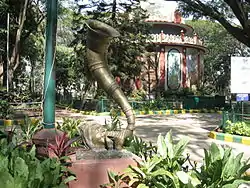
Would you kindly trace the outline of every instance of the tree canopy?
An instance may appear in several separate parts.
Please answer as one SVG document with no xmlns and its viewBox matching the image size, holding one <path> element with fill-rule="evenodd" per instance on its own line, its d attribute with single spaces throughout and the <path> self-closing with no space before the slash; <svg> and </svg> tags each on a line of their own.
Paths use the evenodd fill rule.
<svg viewBox="0 0 250 188">
<path fill-rule="evenodd" d="M 179 0 L 179 7 L 184 16 L 193 16 L 193 18 L 198 19 L 205 17 L 214 20 L 218 21 L 226 30 L 238 40 L 250 48 L 250 0 L 209 0 L 205 1 L 199 0 Z"/>
<path fill-rule="evenodd" d="M 196 20 L 194 21 L 186 21 L 186 23 L 192 26 L 200 38 L 202 38 L 207 49 L 204 59 L 204 78 L 202 84 L 202 90 L 207 94 L 219 94 L 217 93 L 225 94 L 224 91 L 229 91 L 230 79 L 230 56 L 248 56 L 250 53 L 250 49 L 240 42 L 227 32 L 225 28 L 222 27 L 219 23 L 208 20 Z"/>
<path fill-rule="evenodd" d="M 111 42 L 109 51 L 108 60 L 113 73 L 115 76 L 119 76 L 123 78 L 132 78 L 137 75 L 139 75 L 143 64 L 138 58 L 145 51 L 146 43 L 148 36 L 150 25 L 144 21 L 147 17 L 147 12 L 140 7 L 140 1 L 138 0 L 124 1 L 126 0 L 116 0 L 108 1 L 105 0 L 101 1 L 89 1 L 92 2 L 85 5 L 78 0 L 79 6 L 79 11 L 80 13 L 76 15 L 75 20 L 75 28 L 77 32 L 75 43 L 74 43 L 76 51 L 78 52 L 79 56 L 84 56 L 85 41 L 86 31 L 86 25 L 83 24 L 86 19 L 96 19 L 108 24 L 112 26 L 120 32 L 121 37 L 115 39 Z M 84 66 L 84 58 L 80 58 L 82 59 L 82 66 Z"/>
</svg>

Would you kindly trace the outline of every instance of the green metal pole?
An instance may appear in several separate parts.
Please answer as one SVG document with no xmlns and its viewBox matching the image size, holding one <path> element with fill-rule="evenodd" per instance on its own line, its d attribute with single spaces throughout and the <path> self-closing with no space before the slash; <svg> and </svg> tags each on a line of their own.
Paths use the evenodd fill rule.
<svg viewBox="0 0 250 188">
<path fill-rule="evenodd" d="M 56 35 L 57 23 L 57 0 L 47 0 L 46 3 L 47 9 L 47 13 L 46 34 L 46 39 L 45 60 L 45 64 L 44 85 L 44 89 L 43 93 L 44 97 L 43 112 L 43 118 L 44 128 L 55 128 L 55 80 L 54 63 Z"/>
</svg>

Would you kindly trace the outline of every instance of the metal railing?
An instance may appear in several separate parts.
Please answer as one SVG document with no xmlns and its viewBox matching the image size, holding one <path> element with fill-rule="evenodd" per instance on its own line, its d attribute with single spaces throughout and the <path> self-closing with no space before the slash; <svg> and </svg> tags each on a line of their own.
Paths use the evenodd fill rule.
<svg viewBox="0 0 250 188">
<path fill-rule="evenodd" d="M 222 116 L 222 128 L 225 128 L 227 124 L 226 122 L 229 120 L 230 121 L 233 123 L 240 122 L 250 123 L 250 114 L 238 113 L 237 113 L 234 111 L 223 111 Z"/>
</svg>

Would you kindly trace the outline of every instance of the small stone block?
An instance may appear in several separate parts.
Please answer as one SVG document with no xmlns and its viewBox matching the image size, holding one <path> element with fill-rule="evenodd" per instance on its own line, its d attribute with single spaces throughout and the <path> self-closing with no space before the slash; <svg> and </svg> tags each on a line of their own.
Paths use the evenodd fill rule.
<svg viewBox="0 0 250 188">
<path fill-rule="evenodd" d="M 9 126 L 13 125 L 13 120 L 4 120 L 4 126 Z"/>
<path fill-rule="evenodd" d="M 4 120 L 2 119 L 0 119 L 0 126 L 3 126 L 4 124 Z"/>
<path fill-rule="evenodd" d="M 233 135 L 225 134 L 225 141 L 229 142 L 233 142 Z"/>
<path fill-rule="evenodd" d="M 242 137 L 242 144 L 249 145 L 250 145 L 250 138 L 248 137 Z"/>
<path fill-rule="evenodd" d="M 211 131 L 208 136 L 209 137 L 213 139 L 216 139 L 216 133 L 213 131 Z"/>
<path fill-rule="evenodd" d="M 216 139 L 219 140 L 220 140 L 224 141 L 225 140 L 224 135 L 225 134 L 221 134 L 217 133 L 216 135 Z"/>
<path fill-rule="evenodd" d="M 234 135 L 233 138 L 233 142 L 240 143 L 242 143 L 242 138 L 243 137 Z"/>
</svg>

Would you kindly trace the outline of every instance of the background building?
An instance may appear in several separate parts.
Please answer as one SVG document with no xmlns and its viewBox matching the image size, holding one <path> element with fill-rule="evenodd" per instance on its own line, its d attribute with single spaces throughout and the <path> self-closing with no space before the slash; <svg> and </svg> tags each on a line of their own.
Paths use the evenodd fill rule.
<svg viewBox="0 0 250 188">
<path fill-rule="evenodd" d="M 203 62 L 205 50 L 206 50 L 202 42 L 196 34 L 191 26 L 185 24 L 180 12 L 176 9 L 176 5 L 171 2 L 153 1 L 149 1 L 142 4 L 143 8 L 148 10 L 150 15 L 146 22 L 152 23 L 151 38 L 148 42 L 150 44 L 147 52 L 143 58 L 146 63 L 144 71 L 141 75 L 141 79 L 145 90 L 147 86 L 147 91 L 151 92 L 157 89 L 177 91 L 183 88 L 189 88 L 194 90 L 198 87 L 203 75 L 204 67 L 204 62 Z"/>
</svg>

